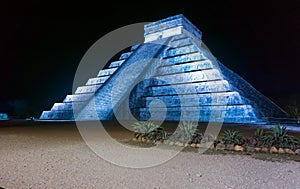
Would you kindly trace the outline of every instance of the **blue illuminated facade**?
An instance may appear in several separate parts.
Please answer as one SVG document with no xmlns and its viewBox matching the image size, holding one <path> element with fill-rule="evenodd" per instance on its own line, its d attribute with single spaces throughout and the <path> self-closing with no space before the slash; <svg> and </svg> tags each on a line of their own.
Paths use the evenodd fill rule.
<svg viewBox="0 0 300 189">
<path fill-rule="evenodd" d="M 111 62 L 108 68 L 101 70 L 97 76 L 88 80 L 85 86 L 78 87 L 74 94 L 66 96 L 62 103 L 55 103 L 51 110 L 43 112 L 40 119 L 59 120 L 73 120 L 75 115 L 78 120 L 101 120 L 122 119 L 126 120 L 131 118 L 129 114 L 140 120 L 159 120 L 163 119 L 173 121 L 183 120 L 240 123 L 260 123 L 265 122 L 272 118 L 280 118 L 288 116 L 285 112 L 255 89 L 246 81 L 219 62 L 211 53 L 202 41 L 202 32 L 181 14 L 161 20 L 145 25 L 145 42 L 132 47 L 130 52 L 122 54 L 118 61 Z M 125 86 L 119 89 L 114 89 L 115 84 L 121 76 Z M 122 75 L 125 70 L 134 64 L 134 68 L 130 74 Z M 138 60 L 140 64 L 135 64 Z M 162 103 L 152 103 L 158 101 Z M 125 108 L 129 106 L 129 111 Z"/>
</svg>

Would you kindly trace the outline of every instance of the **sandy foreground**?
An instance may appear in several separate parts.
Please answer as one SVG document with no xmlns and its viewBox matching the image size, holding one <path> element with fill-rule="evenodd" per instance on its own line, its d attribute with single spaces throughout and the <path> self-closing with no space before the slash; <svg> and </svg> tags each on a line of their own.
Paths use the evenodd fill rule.
<svg viewBox="0 0 300 189">
<path fill-rule="evenodd" d="M 20 127 L 16 126 L 0 128 L 0 152 L 1 156 L 0 167 L 0 187 L 7 188 L 154 188 L 270 188 L 300 188 L 300 162 L 291 161 L 275 162 L 259 160 L 245 155 L 205 155 L 193 152 L 181 152 L 172 159 L 161 165 L 149 168 L 139 169 L 126 168 L 117 166 L 104 160 L 92 151 L 85 143 L 82 139 L 76 127 L 68 125 L 64 125 L 59 127 L 51 126 L 26 126 Z M 112 136 L 122 138 L 132 138 L 132 133 L 117 130 L 111 132 Z"/>
</svg>

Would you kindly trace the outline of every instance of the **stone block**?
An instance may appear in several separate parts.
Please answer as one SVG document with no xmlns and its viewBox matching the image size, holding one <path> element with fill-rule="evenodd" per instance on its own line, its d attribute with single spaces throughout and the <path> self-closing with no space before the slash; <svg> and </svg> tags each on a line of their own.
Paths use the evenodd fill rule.
<svg viewBox="0 0 300 189">
<path fill-rule="evenodd" d="M 63 102 L 74 102 L 72 101 L 78 102 L 78 101 L 80 102 L 89 100 L 93 95 L 94 94 L 90 94 L 91 93 L 87 94 L 79 94 L 67 95 L 64 100 Z"/>
<path fill-rule="evenodd" d="M 162 66 L 157 69 L 157 75 L 161 75 L 179 73 L 188 72 L 200 70 L 212 69 L 213 67 L 212 63 L 208 60 L 203 60 L 205 61 L 198 61 L 194 62 L 175 65 L 171 64 Z"/>
<path fill-rule="evenodd" d="M 189 46 L 185 46 L 177 48 L 172 48 L 166 51 L 165 56 L 166 57 L 171 57 L 180 55 L 184 55 L 186 54 L 199 52 L 199 50 L 196 46 L 192 45 L 187 45 Z"/>
<path fill-rule="evenodd" d="M 125 52 L 127 53 L 123 53 L 120 57 L 119 59 L 122 60 L 129 58 L 129 56 L 134 52 Z"/>
<path fill-rule="evenodd" d="M 109 68 L 113 68 L 121 66 L 124 62 L 126 60 L 117 60 L 119 61 L 115 61 L 110 64 Z"/>
<path fill-rule="evenodd" d="M 90 93 L 95 93 L 97 90 L 101 85 L 91 85 L 87 86 L 81 86 L 76 89 L 75 94 Z"/>
<path fill-rule="evenodd" d="M 193 45 L 192 40 L 185 35 L 183 35 L 185 36 L 178 39 L 175 38 L 174 40 L 170 42 L 169 47 L 174 48 L 178 48 L 190 45 Z"/>
<path fill-rule="evenodd" d="M 100 70 L 97 76 L 97 77 L 106 76 L 112 75 L 117 69 L 116 66 L 115 68 L 111 68 Z"/>
<path fill-rule="evenodd" d="M 199 52 L 197 52 L 193 53 L 184 55 L 181 55 L 173 57 L 168 57 L 164 59 L 165 62 L 171 64 L 176 64 L 188 62 L 197 61 L 206 60 L 206 58 L 203 54 Z"/>
<path fill-rule="evenodd" d="M 157 86 L 158 85 L 173 84 L 188 83 L 195 82 L 199 82 L 220 80 L 223 78 L 222 77 L 219 71 L 215 69 L 211 69 L 209 70 L 202 70 L 193 72 L 181 73 L 169 75 L 164 75 L 155 77 Z"/>
<path fill-rule="evenodd" d="M 86 85 L 97 85 L 102 84 L 110 77 L 108 76 L 103 76 L 101 77 L 91 78 L 87 81 Z"/>
</svg>

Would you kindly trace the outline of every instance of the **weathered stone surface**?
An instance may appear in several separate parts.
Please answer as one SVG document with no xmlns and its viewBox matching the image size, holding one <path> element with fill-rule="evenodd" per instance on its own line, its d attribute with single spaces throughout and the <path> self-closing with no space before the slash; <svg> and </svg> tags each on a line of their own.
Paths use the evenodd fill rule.
<svg viewBox="0 0 300 189">
<path fill-rule="evenodd" d="M 279 154 L 284 154 L 285 152 L 283 148 L 279 148 L 278 151 Z"/>
<path fill-rule="evenodd" d="M 209 146 L 208 149 L 212 150 L 216 149 L 215 148 L 214 144 L 213 144 Z M 200 143 L 199 146 L 200 148 Z"/>
<path fill-rule="evenodd" d="M 255 152 L 255 148 L 251 146 L 246 146 L 246 151 L 249 152 Z"/>
<path fill-rule="evenodd" d="M 108 76 L 102 76 L 100 77 L 95 78 L 91 78 L 87 81 L 86 85 L 95 85 L 102 84 L 110 77 Z"/>
<path fill-rule="evenodd" d="M 144 33 L 145 38 L 145 42 L 154 41 L 159 39 L 168 37 L 181 34 L 186 30 L 194 35 L 198 38 L 201 39 L 202 35 L 201 31 L 197 28 L 187 19 L 182 15 L 178 15 L 163 19 L 159 21 L 145 25 L 144 30 L 145 28 L 145 35 Z"/>
<path fill-rule="evenodd" d="M 71 95 L 67 95 L 64 100 L 63 102 L 83 102 L 88 100 L 94 95 L 92 94 L 75 94 Z"/>
<path fill-rule="evenodd" d="M 236 149 L 235 148 L 234 144 L 227 144 L 226 146 L 226 150 L 232 151 Z"/>
<path fill-rule="evenodd" d="M 221 143 L 218 143 L 216 146 L 216 150 L 225 150 L 225 145 Z"/>
<path fill-rule="evenodd" d="M 117 69 L 116 66 L 115 68 L 111 68 L 100 70 L 97 76 L 97 77 L 106 76 L 112 75 Z"/>
<path fill-rule="evenodd" d="M 262 148 L 260 147 L 256 147 L 254 148 L 255 152 L 261 152 L 262 150 Z"/>
<path fill-rule="evenodd" d="M 294 151 L 288 148 L 285 148 L 284 151 L 287 155 L 288 154 L 294 155 L 296 153 Z"/>
<path fill-rule="evenodd" d="M 276 147 L 272 146 L 270 149 L 270 153 L 278 153 L 278 149 Z"/>
<path fill-rule="evenodd" d="M 177 146 L 183 147 L 185 145 L 183 143 L 179 142 L 178 141 Z"/>
<path fill-rule="evenodd" d="M 138 139 L 134 137 L 132 140 L 132 141 L 137 142 L 138 140 Z"/>
<path fill-rule="evenodd" d="M 110 64 L 109 68 L 115 68 L 120 66 L 126 61 L 124 60 L 117 60 L 119 61 L 115 61 Z"/>
<path fill-rule="evenodd" d="M 295 152 L 295 154 L 300 155 L 300 149 L 296 149 Z"/>
<path fill-rule="evenodd" d="M 261 152 L 267 153 L 268 151 L 269 153 L 269 149 L 267 147 L 263 147 L 262 149 L 261 147 Z"/>
<path fill-rule="evenodd" d="M 51 110 L 43 112 L 40 119 L 85 120 L 109 120 L 117 118 L 125 120 L 132 119 L 131 114 L 138 120 L 158 120 L 165 119 L 171 121 L 183 120 L 243 123 L 261 123 L 271 117 L 283 117 L 287 114 L 257 91 L 248 83 L 217 60 L 203 44 L 201 31 L 182 15 L 178 15 L 145 25 L 145 43 L 133 46 L 129 52 L 123 53 L 117 61 L 110 62 L 106 69 L 101 70 L 96 77 L 92 76 L 84 86 L 79 86 L 73 95 L 68 95 L 62 103 L 55 103 Z M 134 69 L 128 74 L 121 74 L 130 67 L 134 64 Z M 115 85 L 119 82 L 121 77 L 122 85 L 117 87 L 112 94 Z M 154 99 L 163 102 L 153 104 Z M 129 105 L 130 112 L 125 106 Z"/>
<path fill-rule="evenodd" d="M 234 148 L 235 151 L 241 152 L 245 151 L 245 148 L 244 147 L 239 145 L 235 145 Z"/>
</svg>

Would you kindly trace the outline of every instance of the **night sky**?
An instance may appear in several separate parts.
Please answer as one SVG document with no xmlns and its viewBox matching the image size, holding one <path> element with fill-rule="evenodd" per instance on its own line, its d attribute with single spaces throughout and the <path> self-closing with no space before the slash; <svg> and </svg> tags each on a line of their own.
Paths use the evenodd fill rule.
<svg viewBox="0 0 300 189">
<path fill-rule="evenodd" d="M 257 0 L 244 2 L 244 1 L 209 0 L 203 1 L 144 1 L 140 4 L 129 3 L 131 8 L 126 8 L 125 4 L 111 1 L 110 5 L 99 4 L 79 3 L 66 4 L 44 3 L 37 4 L 32 2 L 8 3 L 1 5 L 1 28 L 0 33 L 1 61 L 0 78 L 1 82 L 0 105 L 0 112 L 5 112 L 12 116 L 27 116 L 32 115 L 38 117 L 43 110 L 49 110 L 55 102 L 61 102 L 67 94 L 71 93 L 74 74 L 82 57 L 91 45 L 104 35 L 113 30 L 126 25 L 141 22 L 149 22 L 158 20 L 181 13 L 185 15 L 188 19 L 202 31 L 204 43 L 208 46 L 211 51 L 223 64 L 237 73 L 270 99 L 282 106 L 299 101 L 300 91 L 299 83 L 300 73 L 300 0 L 291 0 L 278 2 Z"/>
</svg>

